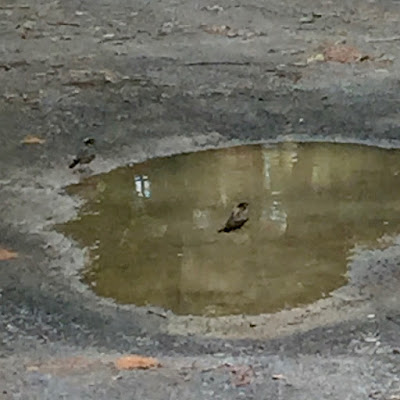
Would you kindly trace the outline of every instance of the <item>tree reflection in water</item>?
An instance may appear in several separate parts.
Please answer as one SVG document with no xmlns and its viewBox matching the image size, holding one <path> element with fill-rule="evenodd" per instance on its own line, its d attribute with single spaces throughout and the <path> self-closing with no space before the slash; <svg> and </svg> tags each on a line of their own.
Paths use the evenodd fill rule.
<svg viewBox="0 0 400 400">
<path fill-rule="evenodd" d="M 273 312 L 284 307 L 310 302 L 346 283 L 347 258 L 355 245 L 374 246 L 378 237 L 398 233 L 399 221 L 400 177 L 398 173 L 399 152 L 353 145 L 288 143 L 274 146 L 248 146 L 156 159 L 130 167 L 120 168 L 107 174 L 95 176 L 69 189 L 88 200 L 77 221 L 68 222 L 62 229 L 84 245 L 90 246 L 97 240 L 100 244 L 91 251 L 92 262 L 85 274 L 86 281 L 95 281 L 97 294 L 126 303 L 162 305 L 180 314 L 219 314 Z M 250 202 L 250 220 L 241 230 L 227 234 L 216 234 L 233 206 L 242 201 Z"/>
</svg>

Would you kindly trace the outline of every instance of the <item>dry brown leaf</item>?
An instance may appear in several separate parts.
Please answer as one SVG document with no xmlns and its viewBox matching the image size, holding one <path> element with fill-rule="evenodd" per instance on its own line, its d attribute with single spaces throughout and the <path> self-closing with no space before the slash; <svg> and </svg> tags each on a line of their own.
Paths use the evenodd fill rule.
<svg viewBox="0 0 400 400">
<path fill-rule="evenodd" d="M 336 45 L 332 45 L 328 47 L 323 51 L 323 55 L 326 61 L 332 61 L 342 63 L 351 63 L 365 60 L 369 58 L 368 56 L 362 54 L 359 50 L 352 46 L 341 44 Z"/>
<path fill-rule="evenodd" d="M 45 139 L 40 138 L 36 136 L 31 135 L 27 135 L 21 142 L 21 143 L 26 144 L 41 144 L 45 143 Z"/>
<path fill-rule="evenodd" d="M 147 357 L 136 355 L 130 355 L 126 356 L 123 356 L 115 360 L 115 365 L 117 369 L 122 370 L 143 369 L 147 369 L 161 367 L 161 365 L 157 359 L 151 357 Z"/>
<path fill-rule="evenodd" d="M 232 384 L 237 387 L 241 386 L 245 386 L 250 384 L 255 376 L 254 370 L 252 366 L 248 366 L 244 365 L 246 366 L 230 366 L 229 369 L 230 371 L 233 375 L 232 380 Z"/>
<path fill-rule="evenodd" d="M 18 253 L 0 247 L 0 261 L 5 260 L 14 259 L 18 257 Z"/>
</svg>

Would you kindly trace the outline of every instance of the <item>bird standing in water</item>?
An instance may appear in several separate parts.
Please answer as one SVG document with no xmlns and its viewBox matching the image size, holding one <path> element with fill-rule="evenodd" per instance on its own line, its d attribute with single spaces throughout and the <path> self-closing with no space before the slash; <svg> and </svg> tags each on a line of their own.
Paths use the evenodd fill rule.
<svg viewBox="0 0 400 400">
<path fill-rule="evenodd" d="M 92 138 L 85 138 L 83 142 L 84 144 L 84 148 L 79 151 L 77 155 L 69 166 L 69 168 L 74 168 L 76 165 L 81 164 L 88 164 L 95 159 L 95 154 L 93 146 L 95 142 L 96 141 Z"/>
<path fill-rule="evenodd" d="M 248 220 L 248 203 L 246 202 L 242 202 L 237 205 L 232 211 L 230 216 L 226 222 L 224 227 L 218 230 L 218 232 L 230 232 L 234 230 L 240 229 Z"/>
</svg>

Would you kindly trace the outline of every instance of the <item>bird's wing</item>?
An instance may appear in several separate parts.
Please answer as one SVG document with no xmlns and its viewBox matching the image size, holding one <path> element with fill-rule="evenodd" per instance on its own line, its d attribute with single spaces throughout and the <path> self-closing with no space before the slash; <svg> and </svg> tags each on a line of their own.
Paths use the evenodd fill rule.
<svg viewBox="0 0 400 400">
<path fill-rule="evenodd" d="M 237 208 L 235 208 L 232 212 L 231 216 L 237 221 L 240 221 L 247 220 L 247 214 L 244 210 Z"/>
</svg>

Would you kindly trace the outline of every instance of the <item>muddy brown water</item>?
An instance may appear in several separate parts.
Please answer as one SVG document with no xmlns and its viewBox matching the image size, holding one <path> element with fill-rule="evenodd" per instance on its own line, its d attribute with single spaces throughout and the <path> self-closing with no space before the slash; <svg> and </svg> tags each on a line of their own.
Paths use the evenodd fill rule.
<svg viewBox="0 0 400 400">
<path fill-rule="evenodd" d="M 88 246 L 89 262 L 81 277 L 98 295 L 115 299 L 117 302 L 161 306 L 180 314 L 206 315 L 251 314 L 270 312 L 315 301 L 346 283 L 346 274 L 353 249 L 360 246 L 371 248 L 379 246 L 379 239 L 384 236 L 398 234 L 400 226 L 400 151 L 348 144 L 306 144 L 287 143 L 270 146 L 255 145 L 208 151 L 155 159 L 85 179 L 80 184 L 69 186 L 68 192 L 82 197 L 85 201 L 78 218 L 58 228 L 84 246 Z M 233 206 L 242 200 L 249 203 L 249 220 L 242 229 L 229 233 L 216 233 L 228 217 Z"/>
</svg>

